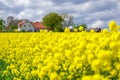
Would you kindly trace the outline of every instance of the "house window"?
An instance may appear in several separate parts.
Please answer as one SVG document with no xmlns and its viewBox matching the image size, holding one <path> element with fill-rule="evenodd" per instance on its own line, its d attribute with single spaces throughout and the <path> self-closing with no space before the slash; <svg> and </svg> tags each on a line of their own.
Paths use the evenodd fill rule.
<svg viewBox="0 0 120 80">
<path fill-rule="evenodd" d="M 23 26 L 26 27 L 26 25 Z"/>
<path fill-rule="evenodd" d="M 28 26 L 31 27 L 31 25 Z"/>
<path fill-rule="evenodd" d="M 32 29 L 30 29 L 29 32 L 32 32 Z"/>
</svg>

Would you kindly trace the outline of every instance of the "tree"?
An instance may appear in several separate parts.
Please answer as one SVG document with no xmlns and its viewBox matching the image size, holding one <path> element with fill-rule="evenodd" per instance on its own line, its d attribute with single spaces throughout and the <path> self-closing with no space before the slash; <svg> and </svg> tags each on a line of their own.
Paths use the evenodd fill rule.
<svg viewBox="0 0 120 80">
<path fill-rule="evenodd" d="M 73 28 L 74 30 L 75 28 L 79 29 L 80 25 L 74 25 Z"/>
<path fill-rule="evenodd" d="M 64 19 L 63 26 L 66 27 L 73 26 L 73 21 L 74 17 L 70 15 L 66 14 L 62 14 L 62 18 Z"/>
<path fill-rule="evenodd" d="M 74 25 L 73 28 L 76 28 L 80 30 L 80 27 L 83 27 L 83 30 L 87 29 L 87 25 L 85 24 L 81 24 L 79 25 Z"/>
<path fill-rule="evenodd" d="M 12 31 L 14 31 L 19 27 L 15 24 L 13 24 L 10 26 Z"/>
<path fill-rule="evenodd" d="M 9 16 L 7 19 L 7 31 L 14 31 L 19 27 L 17 25 L 20 20 L 13 19 L 15 18 L 13 16 Z"/>
<path fill-rule="evenodd" d="M 87 29 L 87 25 L 83 23 L 84 24 L 79 25 L 81 26 L 85 29 Z"/>
<path fill-rule="evenodd" d="M 0 21 L 0 31 L 2 31 L 3 20 L 1 18 Z"/>
<path fill-rule="evenodd" d="M 8 16 L 7 19 L 7 26 L 9 26 L 14 23 L 14 17 L 12 16 Z"/>
<path fill-rule="evenodd" d="M 0 19 L 0 31 L 4 31 L 3 30 L 5 27 L 4 23 L 6 22 L 2 19 Z"/>
<path fill-rule="evenodd" d="M 14 23 L 14 17 L 12 16 L 8 16 L 6 22 L 7 20 L 7 31 L 12 31 L 12 28 L 11 27 Z"/>
<path fill-rule="evenodd" d="M 43 20 L 43 24 L 51 30 L 54 31 L 60 31 L 62 28 L 62 22 L 64 21 L 63 18 L 58 14 L 53 12 L 51 13 L 47 14 L 49 15 L 44 16 Z"/>
</svg>

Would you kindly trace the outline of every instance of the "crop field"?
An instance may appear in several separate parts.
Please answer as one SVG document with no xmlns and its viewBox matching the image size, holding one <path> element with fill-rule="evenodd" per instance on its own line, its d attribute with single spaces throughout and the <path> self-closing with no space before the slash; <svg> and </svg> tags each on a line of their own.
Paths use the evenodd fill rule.
<svg viewBox="0 0 120 80">
<path fill-rule="evenodd" d="M 118 32 L 106 32 L 96 33 L 92 32 L 88 33 L 88 32 L 59 33 L 47 32 L 49 33 L 0 33 L 0 80 L 115 80 L 120 79 L 120 33 Z"/>
</svg>

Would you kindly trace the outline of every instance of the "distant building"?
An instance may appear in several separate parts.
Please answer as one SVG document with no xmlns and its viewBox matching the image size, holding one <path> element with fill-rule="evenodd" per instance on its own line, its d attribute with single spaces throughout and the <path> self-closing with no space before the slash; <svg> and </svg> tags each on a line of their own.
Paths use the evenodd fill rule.
<svg viewBox="0 0 120 80">
<path fill-rule="evenodd" d="M 48 28 L 47 28 L 40 22 L 31 22 L 28 20 L 24 20 L 18 23 L 18 31 L 32 32 L 38 32 L 42 29 L 43 30 L 48 30 Z"/>
<path fill-rule="evenodd" d="M 41 30 L 48 30 L 48 28 L 47 28 L 40 22 L 32 22 L 33 28 L 34 26 L 34 31 L 37 32 Z"/>
<path fill-rule="evenodd" d="M 86 31 L 89 32 L 93 29 L 95 32 L 101 32 L 101 28 L 90 28 Z"/>
</svg>

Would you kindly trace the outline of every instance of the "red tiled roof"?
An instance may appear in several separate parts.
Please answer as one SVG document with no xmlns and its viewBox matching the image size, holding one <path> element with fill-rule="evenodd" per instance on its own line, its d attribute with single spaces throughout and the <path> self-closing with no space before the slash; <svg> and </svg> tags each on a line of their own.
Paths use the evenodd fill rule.
<svg viewBox="0 0 120 80">
<path fill-rule="evenodd" d="M 34 27 L 34 28 L 38 29 L 42 29 L 47 28 L 40 22 L 32 22 L 32 24 Z"/>
</svg>

